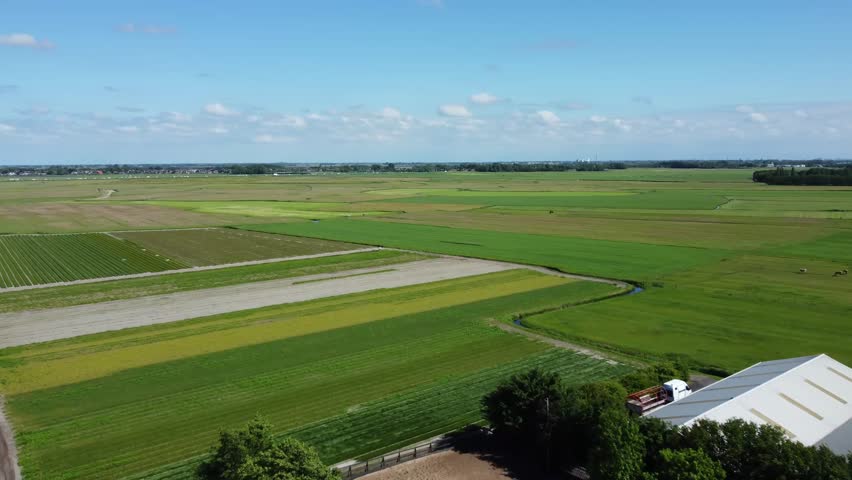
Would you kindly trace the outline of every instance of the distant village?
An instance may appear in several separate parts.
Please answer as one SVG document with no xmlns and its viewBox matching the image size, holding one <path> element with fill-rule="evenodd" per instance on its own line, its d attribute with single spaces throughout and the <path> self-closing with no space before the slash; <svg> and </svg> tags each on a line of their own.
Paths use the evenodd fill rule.
<svg viewBox="0 0 852 480">
<path fill-rule="evenodd" d="M 11 177 L 130 175 L 294 175 L 334 173 L 438 172 L 454 171 L 493 172 L 578 171 L 594 171 L 617 170 L 629 168 L 697 168 L 702 169 L 725 168 L 795 168 L 834 167 L 852 164 L 852 160 L 836 160 L 816 159 L 804 161 L 771 159 L 749 160 L 677 160 L 655 161 L 599 161 L 584 158 L 571 161 L 525 162 L 408 163 L 280 163 L 258 164 L 162 164 L 90 165 L 10 166 L 0 167 L 0 175 Z"/>
</svg>

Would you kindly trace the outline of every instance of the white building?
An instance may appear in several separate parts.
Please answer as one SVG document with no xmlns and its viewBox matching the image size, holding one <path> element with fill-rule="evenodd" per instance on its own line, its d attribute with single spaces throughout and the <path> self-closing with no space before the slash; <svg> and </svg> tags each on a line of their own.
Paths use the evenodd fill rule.
<svg viewBox="0 0 852 480">
<path fill-rule="evenodd" d="M 844 455 L 852 451 L 852 369 L 826 355 L 822 355 L 761 362 L 700 390 L 685 398 L 653 411 L 648 416 L 663 419 L 677 426 L 690 425 L 701 418 L 721 422 L 736 418 L 760 424 L 771 424 L 780 427 L 790 439 L 809 445 L 825 445 L 837 454 Z"/>
</svg>

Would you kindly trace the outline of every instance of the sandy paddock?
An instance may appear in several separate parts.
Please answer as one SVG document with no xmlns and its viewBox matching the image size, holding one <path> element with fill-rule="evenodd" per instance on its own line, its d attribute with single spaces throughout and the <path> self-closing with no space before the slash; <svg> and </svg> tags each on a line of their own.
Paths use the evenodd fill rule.
<svg viewBox="0 0 852 480">
<path fill-rule="evenodd" d="M 367 480 L 501 480 L 507 480 L 512 478 L 502 469 L 497 467 L 473 454 L 457 452 L 450 450 L 410 461 L 360 478 Z"/>
</svg>

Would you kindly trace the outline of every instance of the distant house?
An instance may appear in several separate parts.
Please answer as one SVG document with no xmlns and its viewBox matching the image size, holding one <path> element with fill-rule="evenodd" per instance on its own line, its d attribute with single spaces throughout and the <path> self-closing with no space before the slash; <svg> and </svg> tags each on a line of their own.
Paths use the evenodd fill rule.
<svg viewBox="0 0 852 480">
<path fill-rule="evenodd" d="M 789 438 L 809 446 L 824 445 L 840 456 L 852 452 L 852 369 L 826 355 L 821 355 L 761 362 L 700 390 L 689 396 L 651 412 L 648 416 L 663 419 L 677 426 L 687 426 L 701 419 L 723 422 L 736 418 L 759 424 L 770 424 L 780 427 Z"/>
</svg>

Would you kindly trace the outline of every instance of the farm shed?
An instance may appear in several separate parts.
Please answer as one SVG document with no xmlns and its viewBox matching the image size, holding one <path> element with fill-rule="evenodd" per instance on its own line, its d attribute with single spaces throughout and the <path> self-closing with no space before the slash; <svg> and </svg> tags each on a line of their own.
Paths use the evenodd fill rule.
<svg viewBox="0 0 852 480">
<path fill-rule="evenodd" d="M 826 355 L 821 355 L 761 362 L 696 392 L 685 398 L 653 411 L 649 416 L 665 420 L 677 426 L 691 424 L 700 419 L 722 422 L 736 418 L 760 424 L 773 424 L 783 429 L 789 438 L 807 445 L 825 445 L 837 454 L 852 453 L 852 369 Z"/>
</svg>

